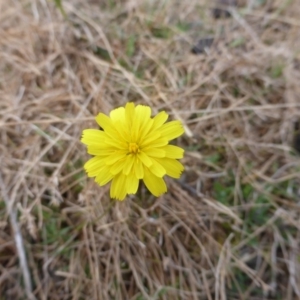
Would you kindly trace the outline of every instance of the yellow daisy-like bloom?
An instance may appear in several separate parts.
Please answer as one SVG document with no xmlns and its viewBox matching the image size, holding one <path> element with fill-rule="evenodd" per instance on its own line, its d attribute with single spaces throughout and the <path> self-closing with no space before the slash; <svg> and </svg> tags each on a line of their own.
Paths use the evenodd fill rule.
<svg viewBox="0 0 300 300">
<path fill-rule="evenodd" d="M 84 167 L 89 177 L 95 177 L 95 181 L 101 186 L 105 185 L 112 180 L 110 192 L 110 196 L 119 200 L 123 200 L 127 194 L 135 194 L 138 188 L 140 179 L 142 179 L 147 187 L 153 195 L 158 196 L 166 192 L 167 188 L 163 177 L 167 175 L 174 178 L 179 178 L 184 168 L 182 164 L 177 160 L 183 157 L 184 149 L 173 145 L 169 145 L 168 142 L 176 138 L 184 133 L 183 127 L 180 121 L 173 121 L 165 123 L 168 117 L 167 113 L 163 111 L 151 119 L 151 107 L 140 105 L 135 106 L 134 103 L 127 103 L 125 107 L 120 107 L 111 111 L 109 117 L 103 113 L 99 113 L 96 117 L 96 121 L 103 130 L 89 129 L 84 130 L 81 141 L 83 144 L 87 145 L 88 153 L 95 156 L 84 165 Z"/>
</svg>

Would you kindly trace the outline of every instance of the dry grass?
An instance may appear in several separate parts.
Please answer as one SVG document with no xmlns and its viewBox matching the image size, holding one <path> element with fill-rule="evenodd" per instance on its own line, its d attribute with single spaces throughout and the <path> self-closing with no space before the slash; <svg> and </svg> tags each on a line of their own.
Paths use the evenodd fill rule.
<svg viewBox="0 0 300 300">
<path fill-rule="evenodd" d="M 300 6 L 298 0 L 245 1 L 231 10 L 231 17 L 215 19 L 212 14 L 213 2 L 204 0 L 178 1 L 94 1 L 63 1 L 66 19 L 52 1 L 42 0 L 0 1 L 0 159 L 1 163 L 0 234 L 0 299 L 209 299 L 285 299 L 300 299 L 300 238 L 299 205 L 300 159 L 293 147 L 294 125 L 300 118 Z M 88 156 L 79 141 L 82 129 L 96 127 L 93 117 L 100 111 L 107 113 L 113 108 L 124 104 L 129 100 L 150 105 L 155 113 L 163 108 L 174 118 L 183 120 L 187 134 L 177 141 L 187 151 L 183 160 L 186 170 L 180 181 L 168 180 L 169 193 L 158 199 L 152 196 L 142 187 L 137 195 L 116 204 L 109 199 L 108 187 L 101 188 L 86 177 L 82 167 Z M 211 47 L 199 55 L 192 54 L 191 49 L 200 38 L 214 37 Z"/>
</svg>

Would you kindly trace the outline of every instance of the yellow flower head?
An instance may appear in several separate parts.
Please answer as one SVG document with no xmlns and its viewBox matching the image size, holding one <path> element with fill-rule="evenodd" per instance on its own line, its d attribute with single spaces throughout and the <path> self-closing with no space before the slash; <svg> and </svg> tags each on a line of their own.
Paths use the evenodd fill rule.
<svg viewBox="0 0 300 300">
<path fill-rule="evenodd" d="M 127 194 L 136 194 L 140 179 L 142 179 L 147 187 L 153 195 L 158 196 L 166 192 L 167 188 L 163 177 L 167 175 L 174 178 L 179 178 L 184 168 L 182 164 L 176 160 L 183 157 L 184 149 L 173 145 L 169 145 L 168 142 L 176 138 L 184 133 L 183 125 L 178 121 L 173 121 L 165 123 L 168 117 L 167 113 L 163 111 L 151 119 L 151 108 L 147 106 L 139 105 L 135 107 L 134 103 L 127 103 L 125 107 L 120 107 L 111 111 L 109 117 L 102 113 L 97 114 L 96 121 L 103 130 L 89 129 L 84 130 L 81 141 L 83 144 L 87 145 L 88 153 L 95 156 L 84 165 L 84 167 L 89 177 L 95 177 L 95 181 L 101 186 L 105 185 L 112 180 L 110 192 L 110 196 L 119 200 L 123 200 Z"/>
</svg>

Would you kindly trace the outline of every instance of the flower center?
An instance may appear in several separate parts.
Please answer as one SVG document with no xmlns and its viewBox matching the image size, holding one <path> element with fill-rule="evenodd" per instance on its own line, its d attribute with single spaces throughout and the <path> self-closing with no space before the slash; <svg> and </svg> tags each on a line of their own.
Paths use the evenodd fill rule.
<svg viewBox="0 0 300 300">
<path fill-rule="evenodd" d="M 140 152 L 139 147 L 136 143 L 129 143 L 129 152 L 135 154 L 139 152 Z"/>
</svg>

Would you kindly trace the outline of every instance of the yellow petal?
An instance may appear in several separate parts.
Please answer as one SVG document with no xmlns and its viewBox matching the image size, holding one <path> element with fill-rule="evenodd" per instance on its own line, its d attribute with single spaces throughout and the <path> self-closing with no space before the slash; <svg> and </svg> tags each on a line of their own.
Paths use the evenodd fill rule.
<svg viewBox="0 0 300 300">
<path fill-rule="evenodd" d="M 121 172 L 124 168 L 125 162 L 126 162 L 126 158 L 124 156 L 124 158 L 118 161 L 112 165 L 111 165 L 109 170 L 111 171 L 109 172 L 113 174 L 116 175 Z"/>
<path fill-rule="evenodd" d="M 134 117 L 132 121 L 131 133 L 132 141 L 133 142 L 137 142 L 139 138 L 140 140 L 141 134 L 141 132 L 146 125 L 147 124 L 152 120 L 150 119 L 151 113 L 151 108 L 147 106 L 139 105 L 136 107 L 135 108 Z"/>
<path fill-rule="evenodd" d="M 184 130 L 182 125 L 180 121 L 172 121 L 162 125 L 162 126 L 159 130 L 162 136 L 163 137 L 167 138 L 169 140 L 175 139 L 184 133 Z"/>
<path fill-rule="evenodd" d="M 110 197 L 119 200 L 124 200 L 124 199 L 126 195 L 126 177 L 124 174 L 120 173 L 118 175 L 113 178 L 110 190 Z"/>
<path fill-rule="evenodd" d="M 149 106 L 139 105 L 135 108 L 135 117 L 140 119 L 140 129 L 146 125 L 151 119 L 151 108 Z"/>
<path fill-rule="evenodd" d="M 111 122 L 111 124 L 106 126 L 104 130 L 104 131 L 109 139 L 110 138 L 114 140 L 116 139 L 122 141 L 122 142 L 126 142 L 127 131 L 125 130 L 126 128 L 123 122 L 122 124 L 120 120 L 113 122 L 107 117 Z"/>
<path fill-rule="evenodd" d="M 158 177 L 163 177 L 166 173 L 166 171 L 163 166 L 154 159 L 152 159 L 152 164 L 149 168 L 149 169 L 152 173 Z"/>
<path fill-rule="evenodd" d="M 129 155 L 127 155 L 126 158 L 123 169 L 123 174 L 128 175 L 132 170 L 133 165 L 135 160 L 135 156 L 131 154 Z"/>
<path fill-rule="evenodd" d="M 119 148 L 119 150 L 123 150 L 128 148 L 127 144 L 126 142 L 121 140 L 117 138 L 106 137 L 104 141 L 104 143 L 111 146 L 111 147 L 115 147 L 117 151 Z"/>
<path fill-rule="evenodd" d="M 104 166 L 99 172 L 95 179 L 96 182 L 101 186 L 102 186 L 106 184 L 113 179 L 114 175 L 113 174 L 109 172 L 109 168 L 106 166 Z"/>
<path fill-rule="evenodd" d="M 159 139 L 152 141 L 148 146 L 147 144 L 145 148 L 151 148 L 149 147 L 156 148 L 157 148 L 165 146 L 168 144 L 168 140 L 165 138 L 159 138 Z M 140 147 L 144 149 L 143 147 L 145 146 L 143 145 Z"/>
<path fill-rule="evenodd" d="M 95 119 L 99 126 L 105 130 L 113 125 L 112 124 L 112 123 L 110 118 L 106 115 L 102 113 L 99 113 L 96 117 Z"/>
<path fill-rule="evenodd" d="M 149 119 L 148 121 L 143 124 L 140 130 L 139 135 L 137 140 L 139 143 L 144 140 L 144 139 L 152 128 L 153 124 L 153 119 Z"/>
<path fill-rule="evenodd" d="M 116 152 L 109 156 L 110 157 L 105 158 L 105 162 L 107 165 L 111 165 L 123 159 L 126 155 L 127 154 L 123 151 L 116 151 Z"/>
<path fill-rule="evenodd" d="M 115 125 L 109 117 L 104 114 L 100 113 L 99 113 L 96 118 L 96 122 L 98 123 L 100 127 L 102 127 L 106 135 L 106 137 L 108 140 L 116 142 L 117 141 L 124 144 L 126 142 L 126 138 L 125 140 L 124 137 L 123 133 L 118 131 L 115 127 Z M 119 113 L 114 113 L 117 114 Z"/>
<path fill-rule="evenodd" d="M 178 161 L 174 159 L 168 158 L 156 158 L 156 159 L 163 167 L 166 171 L 166 174 L 171 177 L 175 178 L 179 178 L 184 169 L 183 165 Z"/>
<path fill-rule="evenodd" d="M 116 121 L 115 124 L 115 128 L 118 133 L 118 134 L 120 138 L 121 139 L 127 143 L 130 143 L 131 141 L 130 129 L 126 127 L 126 121 L 125 123 L 120 121 Z"/>
<path fill-rule="evenodd" d="M 124 107 L 120 107 L 115 109 L 110 112 L 110 117 L 113 122 L 122 121 L 120 122 L 125 122 L 125 109 Z"/>
<path fill-rule="evenodd" d="M 131 142 L 137 142 L 139 135 L 140 129 L 142 122 L 142 116 L 135 113 L 135 116 L 132 121 L 132 124 L 130 132 L 131 138 Z"/>
<path fill-rule="evenodd" d="M 143 164 L 138 157 L 135 158 L 134 169 L 135 175 L 138 179 L 142 179 L 144 175 L 144 168 Z"/>
<path fill-rule="evenodd" d="M 108 137 L 113 138 L 111 139 L 116 139 L 124 142 L 125 141 L 123 137 L 116 128 L 112 125 L 113 126 L 107 126 L 104 130 Z"/>
<path fill-rule="evenodd" d="M 136 114 L 137 114 L 141 115 L 143 120 L 148 120 L 151 116 L 151 108 L 149 106 L 141 105 L 137 105 L 135 109 Z"/>
<path fill-rule="evenodd" d="M 132 173 L 128 175 L 126 179 L 126 190 L 128 194 L 135 194 L 137 191 L 139 184 L 139 179 L 137 179 L 134 173 Z"/>
<path fill-rule="evenodd" d="M 161 158 L 166 156 L 166 151 L 164 149 L 156 148 L 148 147 L 150 148 L 146 148 L 142 150 L 144 153 L 151 157 L 159 157 Z"/>
<path fill-rule="evenodd" d="M 105 159 L 102 158 L 104 157 L 99 157 L 97 156 L 90 159 L 85 163 L 84 168 L 86 171 L 88 175 L 88 177 L 92 177 L 97 176 L 99 172 L 105 164 Z"/>
<path fill-rule="evenodd" d="M 135 113 L 135 107 L 134 103 L 130 102 L 126 104 L 125 109 L 125 118 L 127 123 L 131 130 L 132 120 L 134 119 Z"/>
<path fill-rule="evenodd" d="M 168 118 L 168 114 L 164 111 L 162 111 L 156 115 L 153 119 L 154 121 L 153 126 L 153 130 L 155 130 L 159 128 L 165 123 Z"/>
<path fill-rule="evenodd" d="M 152 194 L 158 197 L 167 191 L 167 188 L 165 183 L 163 179 L 156 176 L 146 168 L 145 167 L 143 180 L 146 186 Z"/>
<path fill-rule="evenodd" d="M 185 150 L 181 148 L 173 145 L 168 145 L 162 148 L 165 150 L 166 156 L 166 157 L 175 159 L 179 159 L 183 157 L 184 151 Z"/>
<path fill-rule="evenodd" d="M 83 130 L 81 141 L 83 144 L 88 145 L 101 144 L 106 136 L 105 132 L 100 130 L 94 129 L 87 129 Z"/>
<path fill-rule="evenodd" d="M 138 157 L 139 159 L 145 166 L 150 167 L 152 163 L 152 161 L 145 153 L 141 152 L 139 154 L 138 152 Z"/>
<path fill-rule="evenodd" d="M 142 148 L 147 147 L 149 145 L 153 146 L 152 145 L 152 143 L 159 139 L 161 137 L 161 133 L 157 131 L 152 132 L 152 130 L 141 142 L 141 144 L 140 142 Z"/>
<path fill-rule="evenodd" d="M 107 144 L 105 149 L 102 145 L 88 145 L 87 150 L 88 154 L 100 156 L 108 156 L 114 153 L 116 150 L 109 146 Z"/>
</svg>

